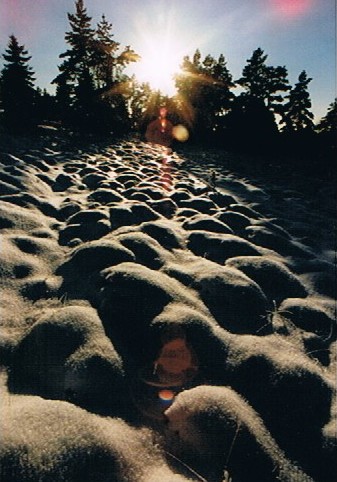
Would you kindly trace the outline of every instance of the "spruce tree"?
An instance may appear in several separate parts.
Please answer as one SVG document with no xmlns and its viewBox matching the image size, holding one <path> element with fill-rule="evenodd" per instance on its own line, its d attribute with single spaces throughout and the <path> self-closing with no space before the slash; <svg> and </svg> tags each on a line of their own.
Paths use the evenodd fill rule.
<svg viewBox="0 0 337 482">
<path fill-rule="evenodd" d="M 113 86 L 115 74 L 114 70 L 115 58 L 117 52 L 119 48 L 120 44 L 113 39 L 112 24 L 106 20 L 105 16 L 103 14 L 100 21 L 97 25 L 94 44 L 95 48 L 95 55 L 96 80 L 98 87 L 102 90 L 108 90 Z"/>
<path fill-rule="evenodd" d="M 130 79 L 124 75 L 124 69 L 129 63 L 138 61 L 141 57 L 129 46 L 127 46 L 120 52 L 120 43 L 114 40 L 114 35 L 112 31 L 112 24 L 106 20 L 105 15 L 102 15 L 100 22 L 98 22 L 95 33 L 93 45 L 94 51 L 94 61 L 96 86 L 104 92 L 108 91 L 115 86 L 125 81 Z"/>
<path fill-rule="evenodd" d="M 78 81 L 80 77 L 92 67 L 93 47 L 93 43 L 94 31 L 91 27 L 91 17 L 88 16 L 86 8 L 84 7 L 83 0 L 76 0 L 75 6 L 76 10 L 75 14 L 68 13 L 68 18 L 71 28 L 71 30 L 65 34 L 65 40 L 70 47 L 67 51 L 60 55 L 60 57 L 65 59 L 60 68 L 61 73 L 64 73 L 73 82 Z"/>
<path fill-rule="evenodd" d="M 70 24 L 71 30 L 65 34 L 65 39 L 69 47 L 66 51 L 59 56 L 64 59 L 62 63 L 59 67 L 60 73 L 53 81 L 57 86 L 56 95 L 59 111 L 64 121 L 80 128 L 88 128 L 89 120 L 95 98 L 95 93 L 93 76 L 94 58 L 94 45 L 93 43 L 95 30 L 91 28 L 91 17 L 89 16 L 82 0 L 75 0 L 75 14 L 68 13 L 68 19 Z"/>
<path fill-rule="evenodd" d="M 23 45 L 19 45 L 17 38 L 11 34 L 6 53 L 2 55 L 6 62 L 1 74 L 1 85 L 2 105 L 4 112 L 4 124 L 11 132 L 23 132 L 30 129 L 35 126 L 36 122 L 35 115 L 35 107 L 36 93 L 34 87 L 34 74 L 29 64 L 31 57 Z"/>
<path fill-rule="evenodd" d="M 313 114 L 310 110 L 311 106 L 312 106 L 309 92 L 308 91 L 308 85 L 312 79 L 307 77 L 306 71 L 304 70 L 299 74 L 298 81 L 292 89 L 287 97 L 289 101 L 284 105 L 283 122 L 285 124 L 284 131 L 291 132 L 296 132 L 306 130 L 313 130 L 314 125 L 313 120 Z"/>
</svg>

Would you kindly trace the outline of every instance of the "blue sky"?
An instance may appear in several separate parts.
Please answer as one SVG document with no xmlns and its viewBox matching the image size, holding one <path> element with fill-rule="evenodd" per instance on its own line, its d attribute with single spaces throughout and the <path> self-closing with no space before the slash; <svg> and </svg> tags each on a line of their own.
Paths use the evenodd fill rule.
<svg viewBox="0 0 337 482">
<path fill-rule="evenodd" d="M 291 86 L 295 83 L 301 71 L 305 70 L 313 79 L 309 86 L 316 120 L 325 114 L 328 106 L 336 97 L 335 0 L 102 0 L 83 0 L 94 25 L 104 13 L 109 21 L 113 23 L 115 38 L 122 46 L 131 45 L 142 57 L 155 64 L 165 58 L 168 64 L 173 52 L 176 61 L 186 55 L 192 55 L 198 47 L 203 56 L 210 54 L 216 57 L 223 52 L 234 79 L 239 78 L 248 58 L 257 47 L 261 47 L 268 56 L 267 64 L 287 66 Z M 0 0 L 0 52 L 4 53 L 10 33 L 16 35 L 20 44 L 24 44 L 32 56 L 31 65 L 35 72 L 38 86 L 50 89 L 50 82 L 58 73 L 57 66 L 60 62 L 58 55 L 66 50 L 64 35 L 69 28 L 67 12 L 74 12 L 74 0 Z M 141 72 L 141 65 L 135 66 L 135 72 L 143 75 L 152 71 L 149 62 L 146 69 Z"/>
</svg>

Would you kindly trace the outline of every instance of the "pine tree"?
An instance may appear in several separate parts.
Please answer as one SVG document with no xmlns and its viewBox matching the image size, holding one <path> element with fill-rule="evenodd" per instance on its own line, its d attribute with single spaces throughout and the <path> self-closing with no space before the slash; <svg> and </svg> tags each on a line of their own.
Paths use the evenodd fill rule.
<svg viewBox="0 0 337 482">
<path fill-rule="evenodd" d="M 261 48 L 257 48 L 253 53 L 251 58 L 247 60 L 247 65 L 244 67 L 241 78 L 237 80 L 238 84 L 243 87 L 247 96 L 257 99 L 261 99 L 270 110 L 275 113 L 280 113 L 281 109 L 280 106 L 284 99 L 282 94 L 289 90 L 288 80 L 287 75 L 288 75 L 286 67 L 282 66 L 275 67 L 266 65 L 267 56 Z"/>
<path fill-rule="evenodd" d="M 317 131 L 319 132 L 328 133 L 336 133 L 337 127 L 337 97 L 329 106 L 326 115 L 322 118 L 317 127 Z"/>
<path fill-rule="evenodd" d="M 223 117 L 230 107 L 230 104 L 234 96 L 230 89 L 234 86 L 231 75 L 227 67 L 225 57 L 221 54 L 217 60 L 213 56 L 208 55 L 202 60 L 200 51 L 197 49 L 194 54 L 192 60 L 188 56 L 183 59 L 182 70 L 184 74 L 176 76 L 176 84 L 180 101 L 185 107 L 181 107 L 182 113 L 184 108 L 193 122 L 193 129 L 197 136 L 213 134 L 221 128 Z"/>
<path fill-rule="evenodd" d="M 298 81 L 292 89 L 287 97 L 289 101 L 284 105 L 283 122 L 285 124 L 284 131 L 295 132 L 306 130 L 313 130 L 314 125 L 313 120 L 313 114 L 310 110 L 311 106 L 312 106 L 309 92 L 308 91 L 308 85 L 312 79 L 307 77 L 306 71 L 302 71 L 298 77 Z"/>
<path fill-rule="evenodd" d="M 257 48 L 253 53 L 251 58 L 247 60 L 247 65 L 244 67 L 241 78 L 237 80 L 237 83 L 244 88 L 247 94 L 253 97 L 260 99 L 264 99 L 266 94 L 267 86 L 267 67 L 265 63 L 267 56 L 261 48 Z"/>
<path fill-rule="evenodd" d="M 2 104 L 4 111 L 4 124 L 10 131 L 17 132 L 21 132 L 31 129 L 36 124 L 35 113 L 35 107 L 36 93 L 34 87 L 34 74 L 29 64 L 31 57 L 23 45 L 19 45 L 17 38 L 11 34 L 6 52 L 3 57 L 7 63 L 5 65 L 1 73 L 1 86 Z"/>
</svg>

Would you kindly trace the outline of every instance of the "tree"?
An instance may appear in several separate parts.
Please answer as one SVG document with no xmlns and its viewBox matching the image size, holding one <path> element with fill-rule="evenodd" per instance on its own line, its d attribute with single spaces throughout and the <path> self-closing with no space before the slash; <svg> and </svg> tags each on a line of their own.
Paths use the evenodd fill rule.
<svg viewBox="0 0 337 482">
<path fill-rule="evenodd" d="M 98 22 L 93 42 L 94 52 L 94 61 L 96 72 L 95 81 L 96 79 L 97 86 L 106 91 L 125 80 L 124 69 L 130 62 L 135 62 L 140 59 L 139 55 L 129 46 L 126 46 L 120 53 L 120 44 L 114 40 L 112 30 L 112 24 L 106 20 L 105 15 L 102 15 L 100 22 Z"/>
<path fill-rule="evenodd" d="M 258 47 L 253 53 L 251 58 L 247 60 L 247 65 L 244 67 L 241 78 L 237 80 L 237 83 L 243 87 L 250 96 L 261 99 L 265 98 L 267 87 L 267 68 L 265 62 L 267 58 L 262 49 Z"/>
<path fill-rule="evenodd" d="M 151 89 L 149 83 L 139 83 L 133 75 L 130 81 L 130 87 L 131 93 L 128 100 L 128 105 L 132 120 L 132 127 L 139 131 L 145 131 L 147 125 L 154 115 L 158 113 L 158 106 L 161 103 L 161 99 Z"/>
<path fill-rule="evenodd" d="M 326 115 L 322 118 L 317 127 L 317 131 L 319 132 L 328 133 L 336 133 L 337 125 L 337 97 L 329 106 Z"/>
<path fill-rule="evenodd" d="M 53 121 L 57 119 L 56 107 L 55 102 L 55 96 L 48 93 L 46 89 L 41 90 L 40 88 L 36 88 L 36 109 L 38 121 L 41 122 L 47 120 L 53 120 Z"/>
<path fill-rule="evenodd" d="M 35 109 L 36 93 L 34 87 L 35 78 L 32 69 L 29 65 L 31 58 L 23 45 L 19 45 L 17 38 L 11 34 L 6 52 L 3 57 L 7 63 L 5 65 L 1 73 L 1 86 L 2 104 L 4 112 L 4 124 L 11 132 L 22 132 L 30 129 L 35 126 L 36 122 L 35 115 Z"/>
<path fill-rule="evenodd" d="M 317 125 L 316 130 L 318 132 L 319 156 L 319 165 L 320 169 L 324 169 L 333 179 L 335 176 L 335 169 L 337 145 L 337 97 L 329 106 L 326 114 Z"/>
<path fill-rule="evenodd" d="M 226 117 L 227 126 L 225 143 L 236 149 L 252 152 L 266 152 L 274 147 L 278 136 L 278 131 L 274 116 L 265 104 L 263 99 L 245 94 L 241 94 L 235 98 L 232 105 L 232 109 Z"/>
<path fill-rule="evenodd" d="M 266 65 L 267 56 L 261 48 L 257 48 L 253 53 L 251 58 L 247 60 L 247 65 L 244 67 L 241 78 L 237 80 L 237 83 L 244 88 L 246 94 L 254 98 L 263 100 L 267 107 L 276 114 L 281 112 L 280 104 L 285 100 L 281 93 L 287 92 L 289 89 L 287 74 L 288 75 L 286 67 L 282 66 L 275 67 Z"/>
<path fill-rule="evenodd" d="M 112 24 L 106 20 L 105 16 L 103 14 L 102 17 L 96 28 L 94 43 L 96 78 L 97 86 L 103 90 L 109 89 L 113 86 L 115 78 L 114 65 L 114 61 L 120 44 L 113 39 Z"/>
<path fill-rule="evenodd" d="M 120 44 L 114 40 L 112 30 L 112 24 L 106 20 L 104 14 L 97 26 L 93 42 L 94 50 L 94 57 L 95 79 L 98 96 L 98 105 L 99 103 L 101 121 L 104 120 L 106 126 L 114 126 L 114 132 L 119 135 L 131 127 L 131 122 L 129 109 L 131 104 L 132 90 L 130 87 L 133 80 L 123 73 L 125 68 L 130 62 L 135 62 L 140 58 L 130 46 L 126 46 L 123 50 L 120 50 Z"/>
<path fill-rule="evenodd" d="M 118 131 L 126 129 L 129 123 L 126 94 L 127 88 L 123 89 L 121 85 L 128 79 L 122 74 L 125 67 L 130 61 L 136 61 L 138 56 L 129 46 L 119 53 L 119 43 L 113 39 L 112 24 L 107 21 L 104 15 L 94 30 L 91 25 L 92 19 L 87 13 L 82 0 L 75 0 L 75 14 L 67 13 L 71 29 L 65 36 L 69 48 L 59 56 L 64 60 L 59 67 L 60 73 L 53 82 L 57 85 L 56 98 L 63 120 L 75 128 L 103 132 Z"/>
<path fill-rule="evenodd" d="M 87 123 L 86 121 L 90 111 L 95 93 L 91 70 L 93 66 L 94 54 L 93 41 L 94 31 L 91 27 L 91 18 L 87 13 L 82 0 L 76 0 L 75 7 L 76 12 L 74 14 L 68 13 L 68 19 L 70 24 L 71 30 L 65 34 L 65 39 L 70 48 L 60 55 L 60 58 L 64 59 L 62 63 L 59 67 L 60 73 L 53 81 L 57 86 L 56 97 L 60 113 L 64 113 L 63 119 L 71 123 Z"/>
<path fill-rule="evenodd" d="M 178 92 L 178 105 L 180 101 L 180 111 L 193 125 L 193 130 L 198 137 L 204 137 L 221 129 L 222 125 L 223 117 L 230 107 L 230 103 L 234 96 L 230 89 L 234 86 L 231 75 L 227 67 L 225 57 L 221 54 L 217 60 L 209 54 L 202 61 L 200 52 L 197 48 L 191 60 L 188 55 L 183 59 L 182 70 L 184 72 L 176 77 L 176 84 Z"/>
<path fill-rule="evenodd" d="M 73 91 L 72 87 L 67 81 L 66 76 L 63 75 L 58 77 L 55 100 L 56 98 L 56 114 L 58 120 L 62 120 L 65 125 L 70 124 L 71 120 L 72 105 L 73 99 L 72 93 Z"/>
<path fill-rule="evenodd" d="M 284 131 L 291 132 L 296 132 L 306 130 L 313 130 L 314 125 L 313 120 L 313 114 L 310 110 L 312 104 L 311 103 L 310 95 L 308 91 L 308 85 L 312 79 L 307 77 L 307 73 L 304 69 L 298 77 L 298 81 L 292 89 L 287 97 L 288 101 L 284 106 L 283 117 L 283 123 L 285 124 Z"/>
<path fill-rule="evenodd" d="M 58 84 L 59 76 L 64 77 L 69 84 L 77 84 L 84 71 L 88 72 L 92 64 L 92 59 L 94 52 L 92 44 L 94 33 L 94 31 L 91 27 L 91 17 L 89 17 L 83 3 L 83 0 L 76 0 L 75 4 L 76 12 L 75 14 L 68 13 L 68 19 L 70 24 L 71 30 L 65 34 L 65 39 L 70 48 L 60 55 L 60 58 L 65 59 L 59 68 L 61 74 L 53 81 Z"/>
</svg>

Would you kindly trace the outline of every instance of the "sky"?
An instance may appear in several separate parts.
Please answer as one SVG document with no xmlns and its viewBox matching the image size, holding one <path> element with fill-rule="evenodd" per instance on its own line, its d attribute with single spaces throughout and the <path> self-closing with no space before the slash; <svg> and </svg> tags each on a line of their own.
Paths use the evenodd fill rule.
<svg viewBox="0 0 337 482">
<path fill-rule="evenodd" d="M 129 45 L 142 57 L 142 61 L 128 69 L 129 74 L 135 73 L 142 82 L 148 80 L 155 87 L 161 86 L 168 91 L 169 85 L 163 85 L 164 80 L 169 81 L 169 73 L 178 68 L 185 54 L 192 56 L 197 47 L 204 58 L 208 53 L 217 58 L 220 54 L 224 55 L 234 80 L 239 78 L 246 63 L 256 48 L 260 47 L 268 56 L 266 65 L 287 66 L 289 80 L 292 87 L 297 81 L 302 69 L 313 79 L 309 86 L 312 103 L 312 110 L 317 121 L 326 114 L 327 108 L 336 96 L 336 11 L 335 0 L 83 0 L 89 14 L 92 18 L 94 27 L 103 14 L 113 25 L 114 39 L 121 44 L 121 48 Z M 36 85 L 53 92 L 51 81 L 58 75 L 59 55 L 67 49 L 64 36 L 69 27 L 67 12 L 73 13 L 75 0 L 0 0 L 0 54 L 4 53 L 8 43 L 9 35 L 14 34 L 32 56 L 30 64 L 36 75 Z"/>
</svg>

